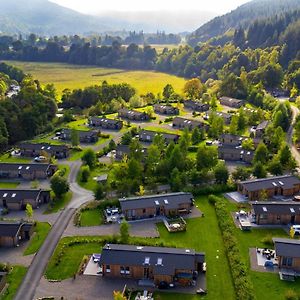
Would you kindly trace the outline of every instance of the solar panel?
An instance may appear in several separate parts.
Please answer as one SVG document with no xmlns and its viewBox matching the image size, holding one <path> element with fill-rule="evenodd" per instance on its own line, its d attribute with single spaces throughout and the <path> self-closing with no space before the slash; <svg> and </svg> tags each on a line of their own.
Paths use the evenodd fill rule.
<svg viewBox="0 0 300 300">
<path fill-rule="evenodd" d="M 295 212 L 294 208 L 290 208 L 291 213 L 295 213 Z"/>
<path fill-rule="evenodd" d="M 145 264 L 149 264 L 150 262 L 150 257 L 145 257 L 144 265 Z"/>
</svg>

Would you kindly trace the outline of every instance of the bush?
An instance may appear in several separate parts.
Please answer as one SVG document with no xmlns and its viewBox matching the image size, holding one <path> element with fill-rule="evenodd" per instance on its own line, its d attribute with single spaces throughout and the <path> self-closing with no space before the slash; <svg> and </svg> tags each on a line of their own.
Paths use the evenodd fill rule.
<svg viewBox="0 0 300 300">
<path fill-rule="evenodd" d="M 222 199 L 211 195 L 210 197 L 211 201 L 215 203 L 215 207 L 217 218 L 222 235 L 226 252 L 230 266 L 231 271 L 235 289 L 238 300 L 250 300 L 255 299 L 253 287 L 251 283 L 247 273 L 247 269 L 245 265 L 242 261 L 242 258 L 240 253 L 237 239 L 235 237 L 235 229 L 232 220 L 228 214 L 226 207 L 225 201 Z"/>
<path fill-rule="evenodd" d="M 88 165 L 84 166 L 82 166 L 80 176 L 81 174 L 80 179 L 80 181 L 83 182 L 87 182 L 90 176 L 90 169 Z"/>
<path fill-rule="evenodd" d="M 273 242 L 272 237 L 271 235 L 269 235 L 265 236 L 264 238 L 262 238 L 261 242 L 268 246 L 273 246 Z"/>
<path fill-rule="evenodd" d="M 290 289 L 286 291 L 285 295 L 285 299 L 288 300 L 298 300 L 299 298 L 294 290 Z"/>
<path fill-rule="evenodd" d="M 235 185 L 223 184 L 214 184 L 210 185 L 206 185 L 198 187 L 193 187 L 191 191 L 192 192 L 194 196 L 206 195 L 213 194 L 219 194 L 227 192 L 235 191 L 236 190 L 236 186 Z"/>
</svg>

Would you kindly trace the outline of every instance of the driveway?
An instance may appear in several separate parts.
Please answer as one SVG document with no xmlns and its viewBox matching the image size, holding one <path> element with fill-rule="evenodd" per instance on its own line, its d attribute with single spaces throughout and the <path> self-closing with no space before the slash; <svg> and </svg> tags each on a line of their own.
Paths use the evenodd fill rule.
<svg viewBox="0 0 300 300">
<path fill-rule="evenodd" d="M 120 230 L 120 224 L 111 224 L 96 226 L 84 227 L 80 227 L 74 226 L 72 222 L 70 222 L 67 228 L 63 234 L 63 237 L 68 236 L 96 236 L 115 235 L 119 234 Z M 156 227 L 156 222 L 158 221 L 152 220 L 146 220 L 148 221 L 130 223 L 130 235 L 138 237 L 147 237 L 151 238 L 160 237 Z"/>
<path fill-rule="evenodd" d="M 4 263 L 8 263 L 12 265 L 22 265 L 28 267 L 31 263 L 33 259 L 34 255 L 35 254 L 31 255 L 23 256 L 24 251 L 27 247 L 29 242 L 24 242 L 18 247 L 12 247 L 14 248 L 8 247 L 0 247 L 0 261 Z"/>
</svg>

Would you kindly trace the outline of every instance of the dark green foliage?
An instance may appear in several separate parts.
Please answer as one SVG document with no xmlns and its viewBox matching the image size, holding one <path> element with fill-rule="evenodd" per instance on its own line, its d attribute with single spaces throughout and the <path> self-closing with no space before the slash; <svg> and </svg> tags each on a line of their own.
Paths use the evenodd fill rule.
<svg viewBox="0 0 300 300">
<path fill-rule="evenodd" d="M 88 165 L 81 167 L 80 174 L 80 181 L 83 182 L 87 182 L 90 175 L 90 169 Z"/>
<path fill-rule="evenodd" d="M 51 183 L 51 188 L 56 196 L 58 198 L 59 198 L 63 195 L 69 191 L 69 184 L 66 178 L 63 177 L 59 175 L 55 175 L 51 178 L 50 185 Z"/>
<path fill-rule="evenodd" d="M 96 154 L 92 149 L 88 148 L 89 149 L 84 150 L 83 154 L 81 158 L 84 163 L 91 169 L 96 165 L 97 159 Z"/>
<path fill-rule="evenodd" d="M 217 166 L 214 168 L 214 172 L 215 178 L 217 184 L 226 184 L 228 180 L 229 176 L 229 173 L 227 168 L 224 162 L 219 162 Z"/>
<path fill-rule="evenodd" d="M 102 184 L 100 184 L 102 183 L 98 184 L 94 192 L 94 195 L 96 200 L 100 200 L 104 198 L 104 188 Z"/>
<path fill-rule="evenodd" d="M 246 266 L 242 259 L 239 248 L 238 242 L 235 236 L 235 230 L 232 219 L 226 209 L 226 204 L 224 199 L 211 195 L 210 194 L 209 199 L 210 203 L 214 204 L 220 229 L 222 233 L 227 256 L 229 261 L 231 271 L 236 293 L 237 299 L 244 300 L 250 300 L 255 299 L 253 287 L 248 275 Z"/>
</svg>

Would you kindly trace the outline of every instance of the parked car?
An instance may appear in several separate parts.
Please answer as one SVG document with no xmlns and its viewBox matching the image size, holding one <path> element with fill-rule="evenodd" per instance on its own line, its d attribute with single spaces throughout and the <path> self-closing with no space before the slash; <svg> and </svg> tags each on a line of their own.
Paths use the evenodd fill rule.
<svg viewBox="0 0 300 300">
<path fill-rule="evenodd" d="M 161 289 L 167 289 L 169 286 L 167 282 L 166 281 L 163 281 L 159 282 L 158 288 Z"/>
<path fill-rule="evenodd" d="M 101 255 L 102 254 L 93 254 L 92 256 L 94 263 L 98 263 L 100 261 Z"/>
<path fill-rule="evenodd" d="M 44 156 L 38 156 L 34 158 L 34 161 L 37 162 L 44 162 L 48 159 Z"/>
<path fill-rule="evenodd" d="M 300 235 L 300 225 L 293 225 L 292 228 L 294 229 L 295 233 L 295 235 Z"/>
</svg>

